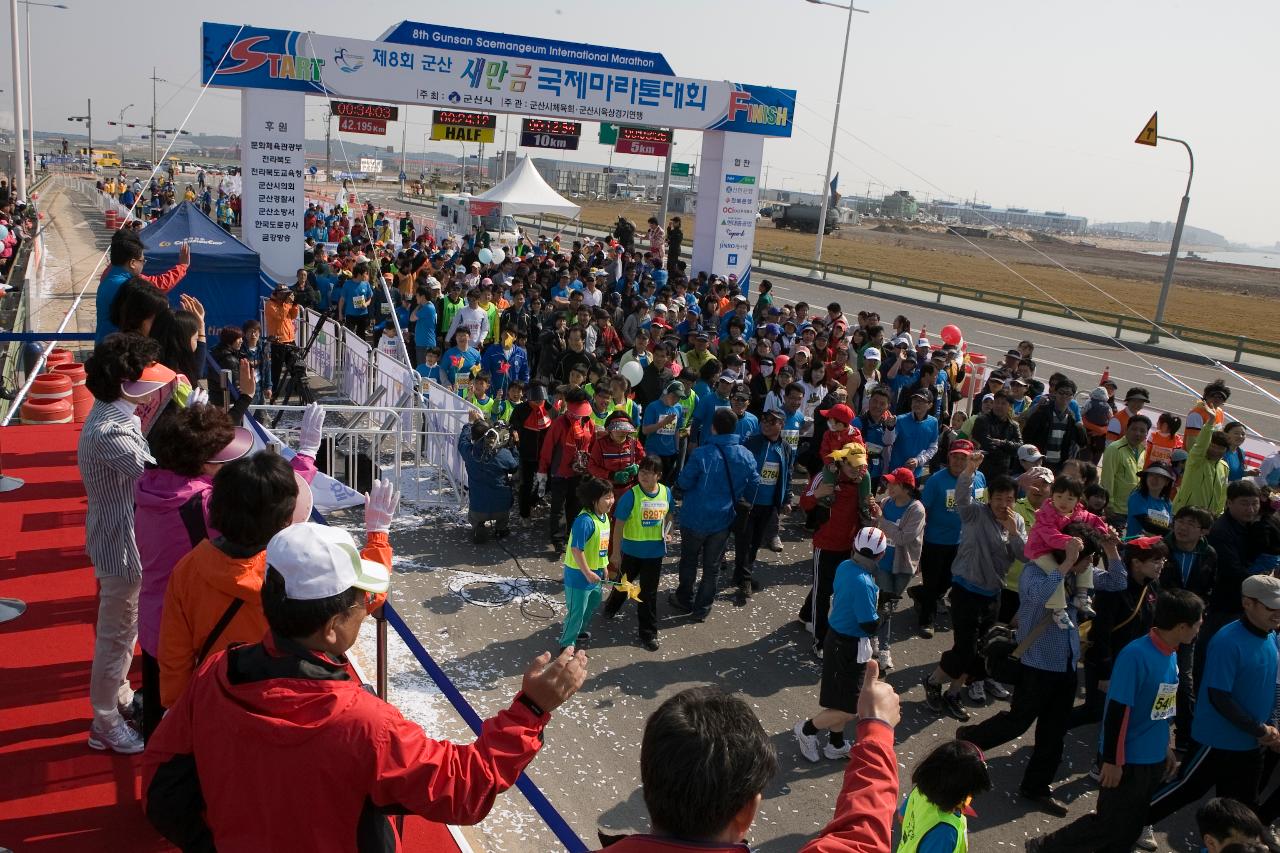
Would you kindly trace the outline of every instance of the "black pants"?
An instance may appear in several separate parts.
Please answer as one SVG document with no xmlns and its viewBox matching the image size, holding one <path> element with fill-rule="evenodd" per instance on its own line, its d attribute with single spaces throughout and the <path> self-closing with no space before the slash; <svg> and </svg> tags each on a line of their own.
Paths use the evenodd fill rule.
<svg viewBox="0 0 1280 853">
<path fill-rule="evenodd" d="M 550 507 L 548 518 L 548 536 L 555 549 L 562 550 L 567 540 L 568 532 L 581 509 L 577 495 L 578 487 L 582 478 L 577 476 L 567 478 L 553 476 L 549 478 L 547 488 Z"/>
<path fill-rule="evenodd" d="M 1074 699 L 1077 680 L 1075 672 L 1052 672 L 1021 664 L 1022 677 L 1013 694 L 1009 708 L 974 726 L 961 728 L 957 735 L 958 739 L 969 740 L 985 751 L 1022 736 L 1035 722 L 1036 726 L 1033 752 L 1028 761 L 1021 785 L 1023 791 L 1034 795 L 1047 793 L 1061 762 L 1068 719 Z"/>
<path fill-rule="evenodd" d="M 817 549 L 813 556 L 813 584 L 800 611 L 800 620 L 813 623 L 815 641 L 821 646 L 827 632 L 830 607 L 836 570 L 840 563 L 850 558 L 850 551 L 836 551 Z"/>
<path fill-rule="evenodd" d="M 157 659 L 143 651 L 141 661 L 143 713 L 141 733 L 144 741 L 148 740 L 159 724 L 166 710 L 161 703 L 160 680 L 160 669 Z"/>
<path fill-rule="evenodd" d="M 349 315 L 345 317 L 344 325 L 363 339 L 367 336 L 370 321 L 369 314 L 359 316 Z"/>
<path fill-rule="evenodd" d="M 1197 801 L 1212 788 L 1216 788 L 1216 796 L 1234 798 L 1255 811 L 1262 763 L 1262 748 L 1239 751 L 1211 748 L 1192 742 L 1178 777 L 1157 790 L 1152 799 L 1146 822 L 1153 825 L 1186 806 Z"/>
<path fill-rule="evenodd" d="M 1100 788 L 1096 811 L 1080 818 L 1043 838 L 1040 849 L 1044 853 L 1073 853 L 1086 850 L 1098 853 L 1129 853 L 1146 825 L 1150 799 L 1159 788 L 1165 771 L 1164 762 L 1154 764 L 1126 764 L 1122 769 L 1120 784 L 1114 788 Z"/>
<path fill-rule="evenodd" d="M 1084 703 L 1073 708 L 1068 723 L 1069 728 L 1100 722 L 1103 717 L 1103 712 L 1106 701 L 1106 691 L 1099 688 L 1101 679 L 1098 667 L 1086 661 L 1084 667 Z"/>
<path fill-rule="evenodd" d="M 518 490 L 518 505 L 520 518 L 526 519 L 530 517 L 535 502 L 534 493 L 534 478 L 537 473 L 538 460 L 536 456 L 520 457 L 520 478 Z"/>
<path fill-rule="evenodd" d="M 735 567 L 733 577 L 734 585 L 752 580 L 752 570 L 757 559 L 759 549 L 765 537 L 770 535 L 776 528 L 779 508 L 775 505 L 760 506 L 755 504 L 749 512 L 739 513 L 736 521 L 735 534 Z"/>
<path fill-rule="evenodd" d="M 1020 604 L 1020 593 L 1004 588 L 1000 592 L 1000 603 L 999 608 L 998 621 L 1005 624 L 1010 624 L 1016 615 Z"/>
<path fill-rule="evenodd" d="M 271 345 L 272 373 L 272 387 L 277 389 L 281 388 L 281 380 L 282 374 L 291 369 L 296 359 L 297 348 L 292 345 L 273 341 Z"/>
<path fill-rule="evenodd" d="M 914 595 L 920 626 L 932 626 L 936 615 L 937 603 L 952 585 L 951 567 L 958 550 L 958 545 L 942 545 L 925 541 L 922 546 L 920 570 L 922 580 Z"/>
<path fill-rule="evenodd" d="M 670 488 L 674 488 L 679 469 L 680 456 L 678 453 L 670 456 L 662 456 L 658 457 L 661 461 L 663 466 L 663 470 L 659 481 Z"/>
<path fill-rule="evenodd" d="M 984 658 L 978 653 L 978 642 L 996 622 L 999 606 L 999 596 L 984 596 L 957 585 L 953 585 L 950 594 L 953 641 L 953 647 L 941 655 L 940 667 L 952 680 L 967 675 L 967 682 L 979 682 L 987 677 Z"/>
<path fill-rule="evenodd" d="M 629 580 L 638 581 L 640 588 L 640 600 L 637 605 L 639 635 L 642 640 L 656 639 L 658 633 L 657 626 L 657 605 L 658 589 L 663 558 L 659 557 L 649 558 L 637 557 L 622 553 L 621 571 Z M 614 586 L 605 604 L 606 612 L 615 613 L 625 604 L 626 595 Z"/>
</svg>

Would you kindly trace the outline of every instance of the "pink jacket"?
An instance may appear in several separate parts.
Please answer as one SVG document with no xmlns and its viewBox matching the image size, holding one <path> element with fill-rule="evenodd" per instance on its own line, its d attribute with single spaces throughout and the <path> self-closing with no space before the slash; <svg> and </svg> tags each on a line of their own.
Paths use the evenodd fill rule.
<svg viewBox="0 0 1280 853">
<path fill-rule="evenodd" d="M 1105 536 L 1109 529 L 1104 519 L 1088 511 L 1082 502 L 1077 503 L 1073 514 L 1069 517 L 1063 515 L 1054 508 L 1051 499 L 1045 501 L 1036 512 L 1034 523 L 1029 533 L 1024 551 L 1028 562 L 1056 550 L 1064 549 L 1071 538 L 1061 532 L 1070 522 L 1085 522 L 1091 525 L 1100 533 Z"/>
<path fill-rule="evenodd" d="M 209 539 L 221 535 L 208 523 L 208 505 L 212 490 L 212 476 L 190 478 L 164 469 L 152 468 L 144 472 L 135 489 L 135 536 L 142 567 L 142 575 L 138 606 L 138 626 L 139 642 L 143 650 L 154 657 L 158 657 L 161 620 L 168 581 L 173 568 L 194 546 L 180 512 L 183 505 L 198 495 Z M 308 483 L 317 474 L 314 459 L 297 454 L 290 463 Z"/>
</svg>

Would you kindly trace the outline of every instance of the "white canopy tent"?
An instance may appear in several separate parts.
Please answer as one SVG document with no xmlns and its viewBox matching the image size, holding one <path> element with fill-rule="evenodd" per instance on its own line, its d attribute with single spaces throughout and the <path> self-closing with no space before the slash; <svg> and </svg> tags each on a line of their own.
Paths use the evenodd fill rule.
<svg viewBox="0 0 1280 853">
<path fill-rule="evenodd" d="M 499 183 L 484 193 L 475 197 L 477 201 L 499 202 L 503 213 L 512 215 L 536 213 L 553 214 L 574 218 L 580 214 L 580 207 L 561 196 L 544 180 L 528 155 L 520 157 L 513 171 Z"/>
</svg>

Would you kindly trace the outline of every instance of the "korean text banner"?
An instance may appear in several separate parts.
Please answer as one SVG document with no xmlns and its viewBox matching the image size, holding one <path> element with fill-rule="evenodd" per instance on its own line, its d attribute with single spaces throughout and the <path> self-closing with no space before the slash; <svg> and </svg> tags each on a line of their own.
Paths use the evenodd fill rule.
<svg viewBox="0 0 1280 853">
<path fill-rule="evenodd" d="M 795 109 L 795 91 L 770 87 L 691 79 L 663 74 L 533 58 L 512 58 L 480 47 L 458 50 L 429 45 L 417 46 L 205 22 L 202 31 L 202 80 L 215 86 L 283 90 L 337 98 L 381 101 L 545 116 L 557 118 L 790 137 Z"/>
</svg>

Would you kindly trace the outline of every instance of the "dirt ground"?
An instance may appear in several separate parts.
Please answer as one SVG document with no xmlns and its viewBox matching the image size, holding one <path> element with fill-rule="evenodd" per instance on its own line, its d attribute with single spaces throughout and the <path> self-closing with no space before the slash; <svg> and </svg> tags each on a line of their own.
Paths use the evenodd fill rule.
<svg viewBox="0 0 1280 853">
<path fill-rule="evenodd" d="M 936 228 L 928 229 L 903 224 L 870 221 L 857 227 L 845 227 L 826 238 L 822 256 L 829 262 L 1039 299 L 1055 298 L 1069 305 L 1148 317 L 1153 316 L 1165 265 L 1164 257 L 1058 240 L 1034 243 L 1035 249 L 1009 237 L 965 240 Z M 1170 323 L 1270 340 L 1276 340 L 1280 314 L 1280 270 L 1184 259 L 1178 263 L 1166 315 Z M 814 235 L 777 230 L 761 219 L 756 235 L 756 248 L 808 258 L 813 250 Z M 611 223 L 621 214 L 631 219 L 642 233 L 646 219 L 659 211 L 652 205 L 584 201 L 582 215 L 585 222 Z M 694 216 L 684 215 L 686 246 L 692 240 Z"/>
</svg>

